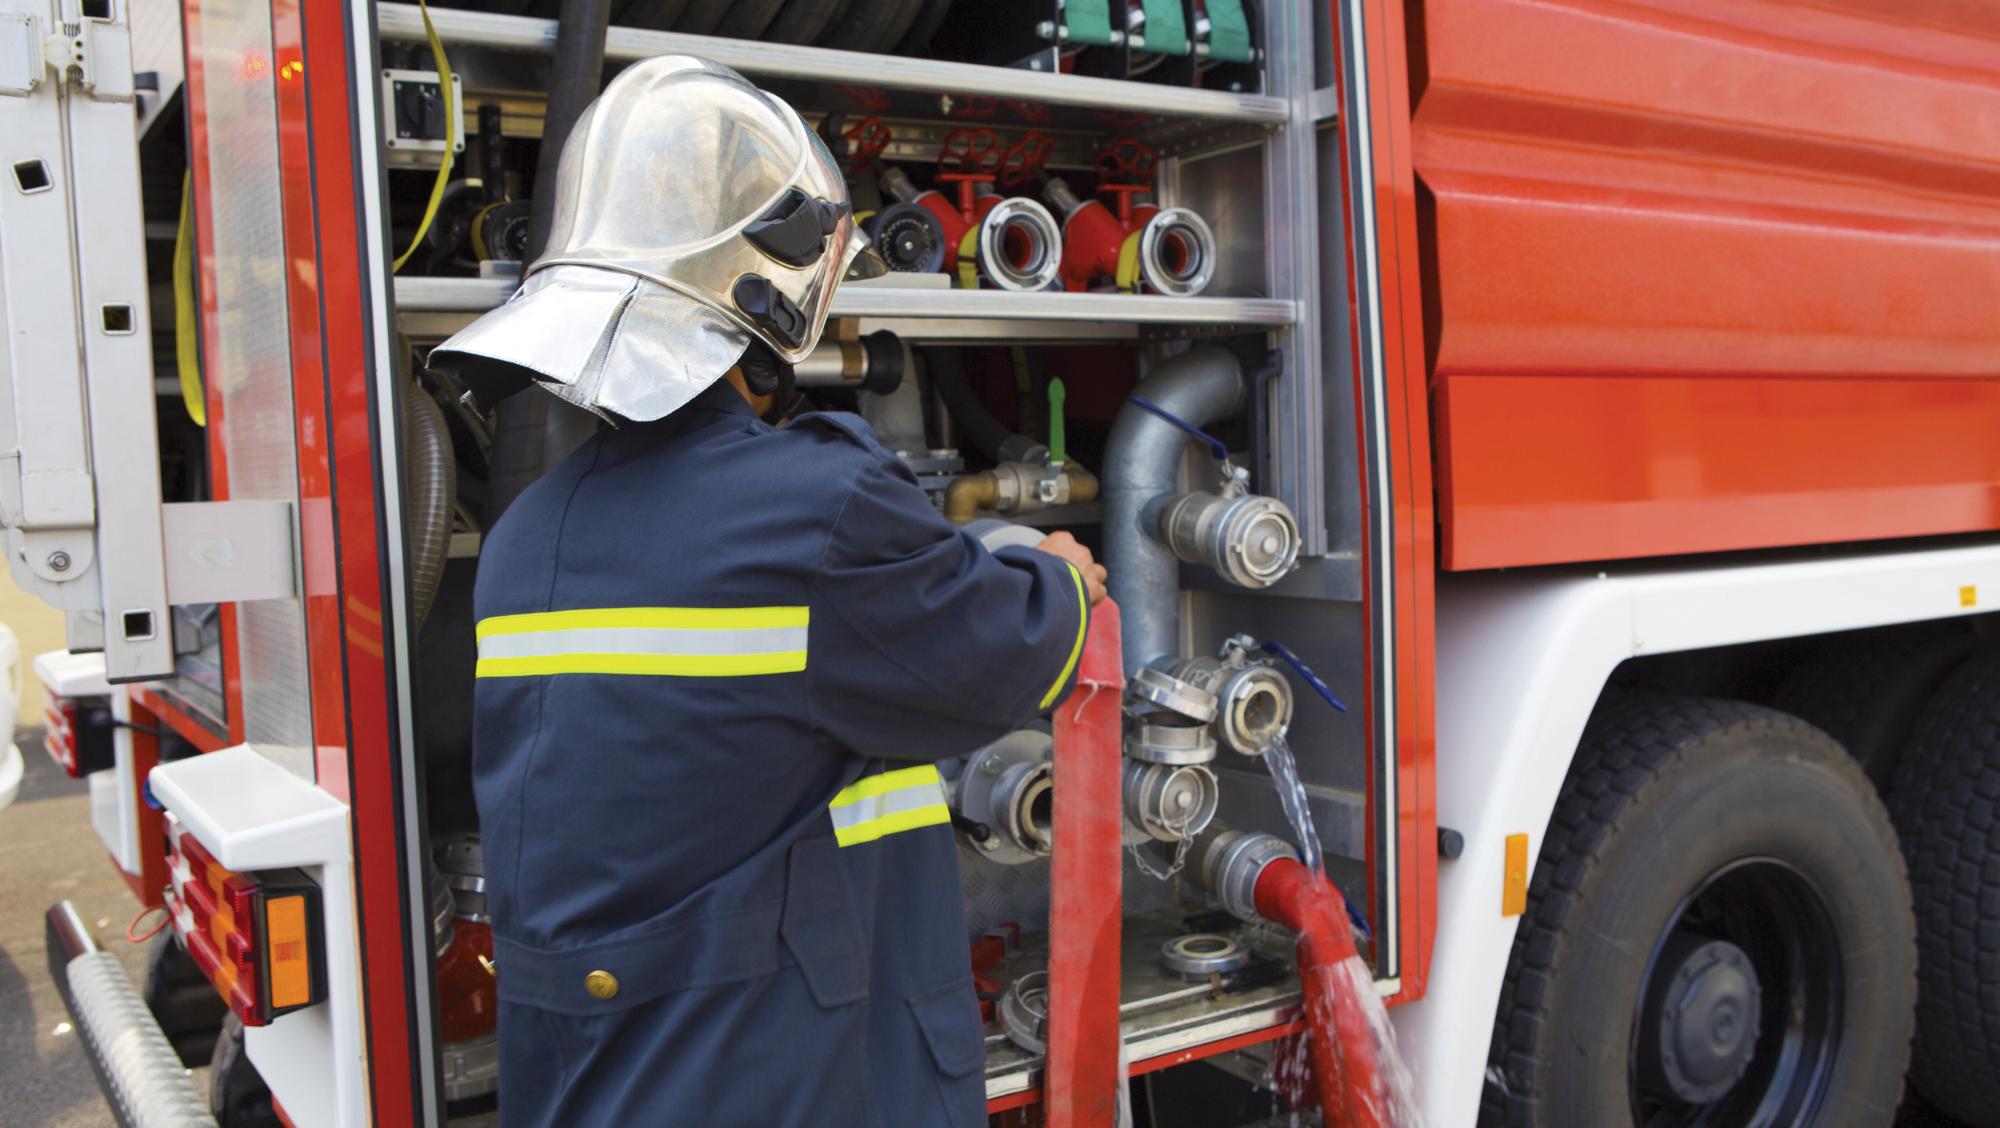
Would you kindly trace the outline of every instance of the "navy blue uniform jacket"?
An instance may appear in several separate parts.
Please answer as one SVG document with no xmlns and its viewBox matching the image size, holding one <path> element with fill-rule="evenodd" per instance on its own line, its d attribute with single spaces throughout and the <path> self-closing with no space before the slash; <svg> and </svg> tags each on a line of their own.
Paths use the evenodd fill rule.
<svg viewBox="0 0 2000 1128">
<path fill-rule="evenodd" d="M 733 388 L 720 383 L 666 420 L 604 429 L 514 502 L 485 542 L 478 575 L 475 779 L 499 973 L 502 1122 L 512 1125 L 983 1127 L 983 1032 L 971 981 L 956 853 L 935 761 L 971 752 L 1056 704 L 1072 682 L 1088 616 L 1080 576 L 1058 557 L 1017 547 L 990 553 L 939 516 L 908 472 L 853 415 L 806 416 L 779 430 L 760 422 Z"/>
</svg>

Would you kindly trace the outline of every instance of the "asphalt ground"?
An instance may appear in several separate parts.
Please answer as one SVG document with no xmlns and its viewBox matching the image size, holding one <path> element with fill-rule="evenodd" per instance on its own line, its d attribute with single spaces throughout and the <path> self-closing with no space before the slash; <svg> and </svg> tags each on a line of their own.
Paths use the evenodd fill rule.
<svg viewBox="0 0 2000 1128">
<path fill-rule="evenodd" d="M 136 985 L 142 979 L 145 947 L 125 941 L 123 933 L 139 907 L 90 826 L 86 784 L 66 776 L 42 750 L 39 729 L 17 733 L 26 772 L 17 802 L 0 813 L 0 1123 L 12 1128 L 100 1128 L 114 1124 L 47 967 L 42 913 L 55 900 L 69 899 L 105 949 L 116 953 Z"/>
</svg>

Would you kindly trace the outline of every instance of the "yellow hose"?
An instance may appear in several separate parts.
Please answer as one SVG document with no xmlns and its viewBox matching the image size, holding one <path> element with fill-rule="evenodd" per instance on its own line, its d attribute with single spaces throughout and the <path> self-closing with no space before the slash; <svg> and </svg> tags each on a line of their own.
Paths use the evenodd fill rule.
<svg viewBox="0 0 2000 1128">
<path fill-rule="evenodd" d="M 193 281 L 194 263 L 191 175 L 191 169 L 184 174 L 179 216 L 172 263 L 172 278 L 175 321 L 176 360 L 182 402 L 189 416 L 197 426 L 206 427 L 205 398 L 199 358 L 199 345 Z"/>
<path fill-rule="evenodd" d="M 453 136 L 462 132 L 461 112 L 454 95 L 453 78 L 442 42 L 435 30 L 428 12 L 427 0 L 419 0 L 420 10 L 440 82 L 441 94 L 445 101 L 447 132 L 440 166 L 432 188 L 424 214 L 408 248 L 393 261 L 392 274 L 399 271 L 422 243 L 438 211 L 454 166 Z"/>
</svg>

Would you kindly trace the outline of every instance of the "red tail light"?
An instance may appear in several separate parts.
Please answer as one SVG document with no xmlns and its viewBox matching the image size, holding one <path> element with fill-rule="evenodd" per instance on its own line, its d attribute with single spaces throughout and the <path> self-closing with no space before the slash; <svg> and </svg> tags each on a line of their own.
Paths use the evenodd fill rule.
<svg viewBox="0 0 2000 1128">
<path fill-rule="evenodd" d="M 111 714 L 95 698 L 83 700 L 52 696 L 43 713 L 45 731 L 43 747 L 53 760 L 71 777 L 79 778 L 114 765 Z"/>
<path fill-rule="evenodd" d="M 224 869 L 178 821 L 168 816 L 169 862 L 172 884 L 165 897 L 175 930 L 187 951 L 245 1026 L 263 1026 L 279 1015 L 320 1001 L 324 995 L 323 961 L 321 957 L 319 888 L 302 871 L 291 869 L 238 873 Z"/>
</svg>

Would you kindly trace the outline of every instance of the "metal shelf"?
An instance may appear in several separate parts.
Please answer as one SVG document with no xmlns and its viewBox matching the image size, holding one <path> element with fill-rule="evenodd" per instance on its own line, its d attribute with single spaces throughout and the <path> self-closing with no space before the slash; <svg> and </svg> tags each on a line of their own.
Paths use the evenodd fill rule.
<svg viewBox="0 0 2000 1128">
<path fill-rule="evenodd" d="M 1081 108 L 1276 126 L 1285 124 L 1291 111 L 1285 100 L 1274 97 L 986 66 L 627 28 L 612 27 L 606 37 L 606 60 L 631 61 L 666 54 L 691 54 L 715 60 L 751 76 L 858 85 L 883 89 L 958 94 L 973 92 L 1003 100 L 1014 99 Z M 445 44 L 543 52 L 552 51 L 556 33 L 555 20 L 440 8 L 431 9 L 432 24 Z M 420 44 L 427 42 L 421 12 L 414 4 L 384 3 L 377 6 L 377 30 L 384 41 Z"/>
<path fill-rule="evenodd" d="M 906 335 L 935 340 L 1049 337 L 1062 338 L 1117 339 L 1135 337 L 1139 326 L 1281 327 L 1294 323 L 1296 312 L 1294 302 L 1264 298 L 1201 296 L 1184 298 L 1110 293 L 1030 293 L 854 284 L 836 290 L 830 316 L 862 319 L 864 332 L 876 327 L 904 328 Z M 516 287 L 512 280 L 409 277 L 395 280 L 395 297 L 399 313 L 480 313 L 499 305 Z"/>
</svg>

